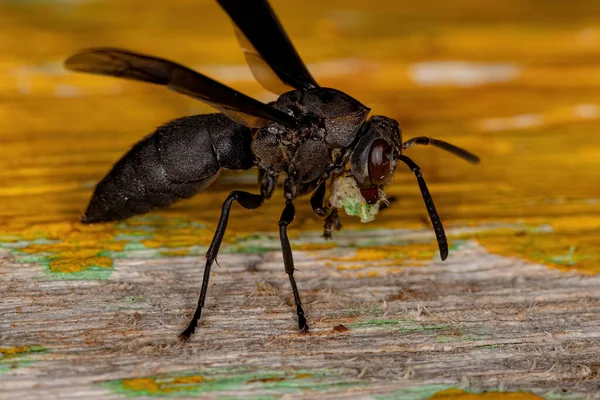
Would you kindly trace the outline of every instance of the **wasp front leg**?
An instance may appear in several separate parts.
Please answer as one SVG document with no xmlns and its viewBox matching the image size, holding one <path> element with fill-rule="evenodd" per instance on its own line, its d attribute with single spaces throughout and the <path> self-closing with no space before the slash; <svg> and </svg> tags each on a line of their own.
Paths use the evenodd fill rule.
<svg viewBox="0 0 600 400">
<path fill-rule="evenodd" d="M 332 239 L 332 230 L 338 231 L 341 229 L 342 225 L 336 208 L 332 208 L 324 205 L 324 201 L 326 192 L 326 184 L 324 180 L 319 185 L 311 197 L 310 202 L 313 210 L 318 216 L 325 217 L 324 231 L 323 235 L 325 239 Z"/>
<path fill-rule="evenodd" d="M 322 181 L 312 195 L 310 199 L 310 203 L 314 213 L 321 217 L 325 217 L 330 213 L 330 209 L 324 205 L 324 200 L 326 192 L 326 185 L 325 181 Z"/>
<path fill-rule="evenodd" d="M 332 230 L 339 231 L 342 227 L 337 208 L 333 208 L 325 220 L 324 229 L 324 239 L 332 239 Z"/>
</svg>

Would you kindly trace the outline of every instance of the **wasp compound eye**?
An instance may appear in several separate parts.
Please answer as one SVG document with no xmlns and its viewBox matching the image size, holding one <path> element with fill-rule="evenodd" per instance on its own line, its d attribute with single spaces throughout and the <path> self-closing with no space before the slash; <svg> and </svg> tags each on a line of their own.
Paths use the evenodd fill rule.
<svg viewBox="0 0 600 400">
<path fill-rule="evenodd" d="M 369 155 L 369 163 L 368 168 L 370 181 L 374 185 L 382 185 L 386 183 L 392 172 L 392 164 L 390 158 L 390 152 L 391 148 L 387 141 L 383 139 L 378 139 L 373 142 Z"/>
</svg>

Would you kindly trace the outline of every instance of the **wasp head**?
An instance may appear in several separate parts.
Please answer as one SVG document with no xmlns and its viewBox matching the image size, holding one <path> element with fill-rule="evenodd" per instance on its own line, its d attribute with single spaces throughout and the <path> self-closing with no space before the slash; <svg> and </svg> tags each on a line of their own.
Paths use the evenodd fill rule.
<svg viewBox="0 0 600 400">
<path fill-rule="evenodd" d="M 352 152 L 350 159 L 350 172 L 355 180 L 362 196 L 370 206 L 384 200 L 383 188 L 390 180 L 398 163 L 397 156 L 401 154 L 402 144 L 401 131 L 399 125 L 395 120 L 382 116 L 376 115 L 366 122 L 361 135 Z"/>
</svg>

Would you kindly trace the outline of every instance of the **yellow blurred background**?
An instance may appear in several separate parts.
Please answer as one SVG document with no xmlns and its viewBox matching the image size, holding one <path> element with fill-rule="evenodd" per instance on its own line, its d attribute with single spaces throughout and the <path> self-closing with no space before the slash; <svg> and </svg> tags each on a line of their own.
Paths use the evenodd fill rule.
<svg viewBox="0 0 600 400">
<path fill-rule="evenodd" d="M 272 0 L 272 5 L 311 72 L 322 85 L 342 89 L 379 113 L 399 120 L 406 138 L 424 135 L 442 139 L 471 150 L 482 158 L 482 165 L 474 167 L 434 148 L 409 149 L 408 154 L 421 166 L 441 216 L 454 237 L 476 238 L 494 253 L 514 255 L 556 267 L 590 273 L 599 272 L 600 210 L 600 7 L 599 1 L 511 0 L 501 2 L 424 0 L 419 2 L 391 0 L 297 1 Z M 175 60 L 265 102 L 275 99 L 253 80 L 226 15 L 213 0 L 179 0 L 167 1 L 115 0 L 111 1 L 2 1 L 0 7 L 0 236 L 11 240 L 34 227 L 42 237 L 66 224 L 76 224 L 86 206 L 95 184 L 135 142 L 172 118 L 213 111 L 201 103 L 152 85 L 66 72 L 60 63 L 81 48 L 100 46 L 120 47 Z M 387 193 L 400 199 L 368 227 L 351 217 L 342 216 L 346 228 L 423 228 L 426 214 L 413 174 L 401 167 Z M 216 226 L 221 201 L 232 187 L 255 189 L 254 173 L 227 174 L 209 191 L 159 214 Z M 231 222 L 232 232 L 274 231 L 284 202 L 279 191 L 260 211 L 234 210 Z M 298 201 L 299 212 L 291 231 L 320 230 L 322 222 L 312 213 L 306 199 Z M 490 233 L 461 237 L 460 226 L 500 226 Z M 502 224 L 522 227 L 507 233 Z M 205 245 L 211 238 L 198 238 Z"/>
</svg>

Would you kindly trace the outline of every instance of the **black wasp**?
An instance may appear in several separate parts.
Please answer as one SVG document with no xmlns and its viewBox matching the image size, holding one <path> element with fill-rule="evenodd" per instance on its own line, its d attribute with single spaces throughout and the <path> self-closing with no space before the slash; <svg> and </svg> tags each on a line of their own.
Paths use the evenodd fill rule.
<svg viewBox="0 0 600 400">
<path fill-rule="evenodd" d="M 315 213 L 325 219 L 325 237 L 341 227 L 336 209 L 325 201 L 326 188 L 338 179 L 351 179 L 362 204 L 375 205 L 385 201 L 383 187 L 389 182 L 399 161 L 405 163 L 415 174 L 436 235 L 442 261 L 448 256 L 448 245 L 442 224 L 419 168 L 411 159 L 401 153 L 412 145 L 432 145 L 448 151 L 472 163 L 478 163 L 478 158 L 467 151 L 442 141 L 419 136 L 403 143 L 399 125 L 395 120 L 379 115 L 368 116 L 370 109 L 345 93 L 335 89 L 320 87 L 306 68 L 266 0 L 217 0 L 232 20 L 249 65 L 256 79 L 267 89 L 281 96 L 276 102 L 264 104 L 181 65 L 162 59 L 119 49 L 103 48 L 84 50 L 70 57 L 65 64 L 68 69 L 159 84 L 202 101 L 218 109 L 221 113 L 180 118 L 165 124 L 136 144 L 112 169 L 97 186 L 82 221 L 91 223 L 123 219 L 188 198 L 207 188 L 217 177 L 221 169 L 244 170 L 254 167 L 259 169 L 260 195 L 233 190 L 224 201 L 217 229 L 207 253 L 202 286 L 197 308 L 189 325 L 181 334 L 188 339 L 195 331 L 203 309 L 212 265 L 216 259 L 226 228 L 233 201 L 248 209 L 256 209 L 272 195 L 279 174 L 285 174 L 284 188 L 285 206 L 279 221 L 279 230 L 285 268 L 293 290 L 300 330 L 305 333 L 308 328 L 294 276 L 294 263 L 286 228 L 295 217 L 294 200 L 299 196 L 312 193 L 310 202 Z"/>
</svg>

